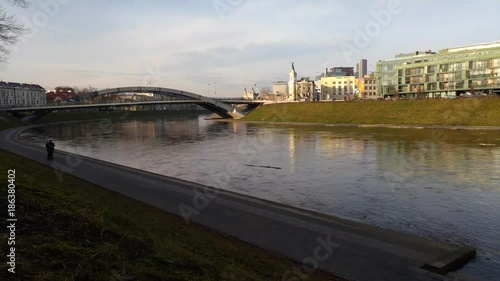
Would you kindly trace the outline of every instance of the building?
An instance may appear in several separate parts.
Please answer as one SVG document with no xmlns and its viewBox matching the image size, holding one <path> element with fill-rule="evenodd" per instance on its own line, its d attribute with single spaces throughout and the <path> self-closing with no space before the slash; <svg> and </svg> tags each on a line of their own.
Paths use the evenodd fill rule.
<svg viewBox="0 0 500 281">
<path fill-rule="evenodd" d="M 46 98 L 45 89 L 39 85 L 35 84 L 20 83 L 14 82 L 10 82 L 0 81 L 0 107 L 28 106 L 37 106 L 46 104 Z"/>
<path fill-rule="evenodd" d="M 327 76 L 355 76 L 354 67 L 334 67 L 329 70 L 331 71 L 327 73 Z"/>
<path fill-rule="evenodd" d="M 47 92 L 46 95 L 47 103 L 57 103 L 69 101 L 73 101 L 77 99 L 77 96 L 74 89 L 72 87 L 60 86 L 61 87 L 56 87 L 53 91 Z"/>
<path fill-rule="evenodd" d="M 343 76 L 321 77 L 321 91 L 320 100 L 349 100 L 354 99 L 356 78 L 353 74 L 352 76 Z"/>
<path fill-rule="evenodd" d="M 253 87 L 252 87 L 251 91 L 247 91 L 246 87 L 245 86 L 244 91 L 243 98 L 246 100 L 255 100 L 257 99 L 259 94 L 255 91 Z"/>
<path fill-rule="evenodd" d="M 277 100 L 288 101 L 312 101 L 316 99 L 318 95 L 316 89 L 316 82 L 307 78 L 303 78 L 299 79 L 296 71 L 295 70 L 294 63 L 292 62 L 291 70 L 289 76 L 289 82 L 282 81 L 278 81 L 273 83 L 273 95 Z"/>
<path fill-rule="evenodd" d="M 315 100 L 316 91 L 315 82 L 310 80 L 307 78 L 303 78 L 297 82 L 296 85 L 296 96 L 295 101 L 311 101 Z"/>
<path fill-rule="evenodd" d="M 376 88 L 376 81 L 377 83 L 376 77 L 374 73 L 370 73 L 372 74 L 366 75 L 362 78 L 358 79 L 358 97 L 364 99 L 376 99 L 378 98 Z"/>
<path fill-rule="evenodd" d="M 296 89 L 297 78 L 297 74 L 294 67 L 294 63 L 292 61 L 292 67 L 291 71 L 289 75 L 288 90 L 288 94 L 289 95 L 285 96 L 285 100 L 292 101 L 296 101 L 296 93 L 297 87 Z"/>
<path fill-rule="evenodd" d="M 321 99 L 321 78 L 320 76 L 318 80 L 318 78 L 314 81 L 315 83 L 315 92 L 314 101 L 320 101 Z"/>
<path fill-rule="evenodd" d="M 288 82 L 284 81 L 275 81 L 277 82 L 273 82 L 273 87 L 272 92 L 275 97 L 277 97 L 278 101 L 279 100 L 285 99 L 283 98 L 288 95 L 289 90 L 288 89 Z"/>
<path fill-rule="evenodd" d="M 359 78 L 364 78 L 368 73 L 367 67 L 368 67 L 366 59 L 361 59 L 359 65 L 358 79 Z"/>
<path fill-rule="evenodd" d="M 293 63 L 292 61 L 291 69 L 288 82 L 283 81 L 279 81 L 273 82 L 273 91 L 272 95 L 275 100 L 286 101 L 311 101 L 319 99 L 319 94 L 316 82 L 305 77 L 299 79 Z"/>
<path fill-rule="evenodd" d="M 384 97 L 397 95 L 410 98 L 421 97 L 445 97 L 450 98 L 467 94 L 500 94 L 500 41 L 490 43 L 451 48 L 442 50 L 437 53 L 430 51 L 417 51 L 412 53 L 396 55 L 394 60 L 382 60 L 377 63 L 377 96 Z"/>
</svg>

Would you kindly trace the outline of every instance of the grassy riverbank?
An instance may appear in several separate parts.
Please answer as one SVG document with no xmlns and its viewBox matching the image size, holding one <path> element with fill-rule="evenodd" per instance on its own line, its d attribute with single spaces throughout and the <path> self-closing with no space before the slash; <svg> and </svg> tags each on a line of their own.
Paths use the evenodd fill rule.
<svg viewBox="0 0 500 281">
<path fill-rule="evenodd" d="M 0 112 L 0 131 L 10 128 L 23 126 L 28 125 L 30 124 L 23 122 L 17 118 L 10 116 L 4 112 Z"/>
<path fill-rule="evenodd" d="M 241 120 L 248 121 L 287 122 L 346 124 L 384 124 L 433 125 L 462 126 L 500 126 L 500 98 L 467 98 L 469 99 L 437 100 L 413 100 L 379 101 L 326 102 L 294 103 L 276 104 L 263 106 L 258 108 Z"/>
<path fill-rule="evenodd" d="M 16 214 L 18 221 L 16 227 L 16 280 L 195 280 L 281 280 L 284 273 L 296 265 L 291 261 L 196 224 L 186 225 L 182 218 L 97 186 L 71 176 L 65 176 L 64 182 L 59 182 L 52 169 L 28 159 L 0 150 L 2 165 L 1 182 L 7 183 L 6 169 L 16 169 Z M 308 280 L 340 280 L 317 270 Z M 1 262 L 0 280 L 9 280 L 5 262 Z M 2 191 L 1 208 L 6 211 L 6 191 Z M 119 279 L 119 276 L 129 276 L 137 279 Z M 2 243 L 7 244 L 5 236 Z"/>
</svg>

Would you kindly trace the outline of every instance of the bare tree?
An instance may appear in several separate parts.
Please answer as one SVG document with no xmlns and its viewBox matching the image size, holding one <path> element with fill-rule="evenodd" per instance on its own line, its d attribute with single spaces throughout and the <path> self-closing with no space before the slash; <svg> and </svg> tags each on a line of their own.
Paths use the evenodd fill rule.
<svg viewBox="0 0 500 281">
<path fill-rule="evenodd" d="M 271 91 L 270 87 L 262 87 L 260 90 L 259 96 L 263 98 L 261 99 L 267 100 L 271 100 L 272 98 L 272 89 Z"/>
<path fill-rule="evenodd" d="M 10 52 L 9 47 L 17 43 L 19 37 L 28 30 L 22 25 L 17 23 L 13 16 L 6 13 L 0 5 L 0 64 L 5 63 L 7 59 Z M 26 8 L 29 6 L 29 2 L 25 0 L 4 0 L 14 6 L 18 6 L 22 8 Z"/>
<path fill-rule="evenodd" d="M 18 6 L 24 8 L 26 8 L 30 6 L 30 2 L 25 0 L 4 0 L 14 6 Z"/>
<path fill-rule="evenodd" d="M 260 90 L 260 94 L 263 95 L 267 95 L 272 93 L 272 89 L 271 91 L 270 87 L 262 87 Z"/>
</svg>

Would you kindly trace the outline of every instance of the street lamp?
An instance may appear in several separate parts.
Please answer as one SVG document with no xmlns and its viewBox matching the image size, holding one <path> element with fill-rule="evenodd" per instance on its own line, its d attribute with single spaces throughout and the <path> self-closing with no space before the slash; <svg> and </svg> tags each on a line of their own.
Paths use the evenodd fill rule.
<svg viewBox="0 0 500 281">
<path fill-rule="evenodd" d="M 216 82 L 214 82 L 214 92 L 215 98 L 217 94 L 216 89 Z"/>
</svg>

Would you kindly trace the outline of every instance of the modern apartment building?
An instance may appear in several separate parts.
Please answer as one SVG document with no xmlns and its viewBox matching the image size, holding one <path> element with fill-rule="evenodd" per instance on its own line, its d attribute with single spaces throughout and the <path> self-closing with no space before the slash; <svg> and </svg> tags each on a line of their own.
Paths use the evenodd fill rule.
<svg viewBox="0 0 500 281">
<path fill-rule="evenodd" d="M 46 92 L 44 88 L 36 84 L 32 84 L 0 81 L 0 107 L 28 106 L 33 106 L 42 105 L 46 104 Z"/>
<path fill-rule="evenodd" d="M 490 43 L 451 48 L 442 50 L 437 53 L 429 51 L 418 51 L 413 53 L 396 55 L 394 60 L 382 60 L 377 63 L 377 81 L 376 85 L 378 97 L 385 97 L 395 95 L 405 96 L 410 98 L 419 96 L 426 97 L 455 97 L 459 95 L 469 93 L 500 94 L 500 41 Z"/>
</svg>

